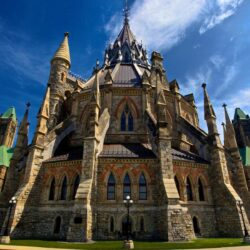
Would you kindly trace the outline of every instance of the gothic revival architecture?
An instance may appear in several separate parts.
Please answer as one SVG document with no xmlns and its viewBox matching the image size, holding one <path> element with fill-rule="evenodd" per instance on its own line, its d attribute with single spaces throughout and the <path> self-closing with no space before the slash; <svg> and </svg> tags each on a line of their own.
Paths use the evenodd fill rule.
<svg viewBox="0 0 250 250">
<path fill-rule="evenodd" d="M 236 142 L 234 130 L 225 106 L 226 123 L 225 127 L 226 141 L 223 147 L 218 133 L 215 114 L 206 89 L 203 83 L 205 119 L 208 127 L 208 134 L 199 127 L 199 120 L 193 94 L 182 96 L 177 80 L 168 81 L 161 54 L 153 52 L 149 63 L 147 52 L 142 44 L 138 43 L 131 29 L 126 11 L 123 27 L 116 40 L 106 49 L 103 65 L 97 64 L 90 79 L 85 81 L 70 73 L 71 63 L 67 33 L 51 61 L 51 68 L 47 88 L 37 116 L 37 125 L 32 143 L 28 146 L 28 108 L 19 127 L 16 145 L 6 178 L 4 188 L 0 195 L 0 222 L 2 235 L 7 230 L 12 238 L 61 239 L 71 241 L 85 241 L 93 239 L 121 239 L 128 227 L 133 238 L 138 239 L 159 239 L 171 241 L 188 240 L 196 236 L 209 237 L 221 236 L 240 237 L 249 230 L 250 206 L 250 198 L 244 170 Z M 135 201 L 131 209 L 129 224 L 126 220 L 126 209 L 122 200 L 128 195 Z M 17 202 L 11 210 L 8 202 L 15 195 Z"/>
</svg>

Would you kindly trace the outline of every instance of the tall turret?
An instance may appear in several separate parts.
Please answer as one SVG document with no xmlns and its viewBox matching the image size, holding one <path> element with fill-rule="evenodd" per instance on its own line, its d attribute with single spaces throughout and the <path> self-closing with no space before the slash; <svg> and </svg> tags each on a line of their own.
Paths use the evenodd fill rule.
<svg viewBox="0 0 250 250">
<path fill-rule="evenodd" d="M 69 46 L 68 40 L 69 34 L 67 31 L 64 35 L 64 38 L 51 61 L 51 67 L 49 80 L 48 85 L 49 83 L 51 91 L 50 100 L 50 110 L 49 129 L 51 129 L 59 122 L 60 122 L 62 114 L 61 112 L 62 106 L 65 96 L 65 90 L 66 80 L 71 64 Z"/>
</svg>

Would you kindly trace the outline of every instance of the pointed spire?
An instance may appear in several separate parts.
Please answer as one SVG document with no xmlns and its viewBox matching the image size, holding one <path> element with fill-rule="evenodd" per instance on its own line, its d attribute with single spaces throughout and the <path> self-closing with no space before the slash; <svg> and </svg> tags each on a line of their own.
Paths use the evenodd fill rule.
<svg viewBox="0 0 250 250">
<path fill-rule="evenodd" d="M 207 118 L 212 118 L 216 119 L 216 116 L 213 108 L 209 97 L 206 89 L 206 83 L 204 83 L 203 82 L 202 87 L 204 90 L 204 112 L 205 120 L 209 119 Z"/>
<path fill-rule="evenodd" d="M 223 124 L 221 124 L 223 128 L 224 140 L 224 147 L 227 149 L 229 149 L 229 145 L 227 135 L 226 126 L 224 122 L 221 123 Z"/>
<path fill-rule="evenodd" d="M 128 0 L 125 0 L 124 6 L 125 4 L 124 11 L 124 24 L 129 24 L 129 11 L 128 4 Z"/>
<path fill-rule="evenodd" d="M 71 63 L 70 56 L 69 45 L 68 41 L 69 33 L 67 32 L 64 33 L 64 38 L 58 49 L 55 54 L 51 61 L 52 62 L 57 59 L 62 59 L 66 61 L 69 65 L 70 68 Z"/>
<path fill-rule="evenodd" d="M 26 105 L 26 110 L 23 117 L 22 121 L 21 121 L 18 133 L 28 134 L 28 130 L 29 124 L 28 119 L 29 109 L 31 105 L 29 102 Z"/>
<path fill-rule="evenodd" d="M 96 65 L 94 72 L 95 72 L 95 76 L 94 80 L 93 87 L 92 86 L 93 92 L 92 101 L 95 101 L 98 106 L 100 105 L 100 93 L 99 86 L 100 88 L 99 83 L 99 60 L 97 60 Z"/>
<path fill-rule="evenodd" d="M 226 103 L 225 105 L 224 103 L 223 106 L 225 114 L 226 128 L 225 132 L 227 132 L 224 135 L 224 141 L 226 138 L 227 143 L 229 148 L 237 148 L 237 144 L 236 139 L 234 128 L 228 114 L 227 107 Z"/>
</svg>

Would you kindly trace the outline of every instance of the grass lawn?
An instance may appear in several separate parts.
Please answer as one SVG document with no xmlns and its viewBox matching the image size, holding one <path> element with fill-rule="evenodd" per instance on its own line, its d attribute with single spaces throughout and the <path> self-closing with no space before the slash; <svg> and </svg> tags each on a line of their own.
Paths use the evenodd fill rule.
<svg viewBox="0 0 250 250">
<path fill-rule="evenodd" d="M 135 250 L 156 250 L 179 249 L 192 249 L 205 248 L 237 246 L 247 246 L 243 243 L 241 238 L 207 238 L 205 239 L 198 239 L 191 242 L 176 243 L 160 242 L 142 242 L 136 241 L 134 242 L 135 246 Z M 122 249 L 122 241 L 98 241 L 92 244 L 78 243 L 68 243 L 51 241 L 33 240 L 12 240 L 10 245 L 28 246 L 32 246 L 52 248 L 57 248 L 80 249 L 93 249 L 91 250 L 118 249 L 116 250 Z"/>
</svg>

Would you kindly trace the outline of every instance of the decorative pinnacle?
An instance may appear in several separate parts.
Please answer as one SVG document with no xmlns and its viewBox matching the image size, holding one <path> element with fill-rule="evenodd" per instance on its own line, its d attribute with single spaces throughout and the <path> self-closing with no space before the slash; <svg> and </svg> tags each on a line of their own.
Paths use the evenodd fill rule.
<svg viewBox="0 0 250 250">
<path fill-rule="evenodd" d="M 64 35 L 65 37 L 69 37 L 69 32 L 65 32 Z"/>
<path fill-rule="evenodd" d="M 203 83 L 202 86 L 203 89 L 206 89 L 206 83 Z"/>
<path fill-rule="evenodd" d="M 228 105 L 224 103 L 222 106 L 224 108 L 228 107 L 226 106 Z"/>
<path fill-rule="evenodd" d="M 31 105 L 30 101 L 29 103 L 28 101 L 26 104 L 27 109 L 29 109 Z"/>
<path fill-rule="evenodd" d="M 127 25 L 128 24 L 129 18 L 128 19 L 129 15 L 128 0 L 125 0 L 124 5 L 125 6 L 124 9 L 124 17 L 125 17 L 124 21 Z"/>
</svg>

